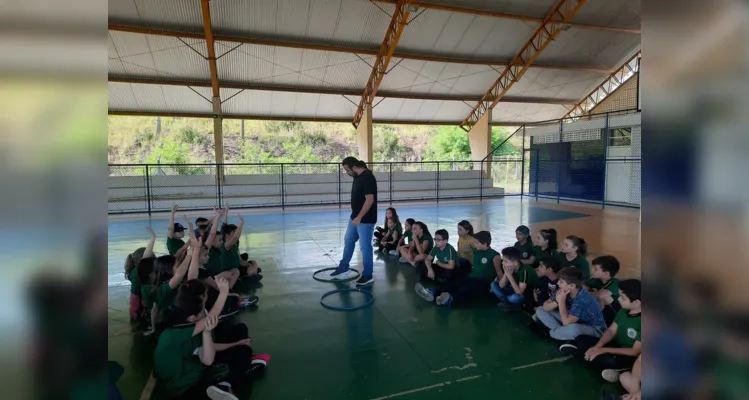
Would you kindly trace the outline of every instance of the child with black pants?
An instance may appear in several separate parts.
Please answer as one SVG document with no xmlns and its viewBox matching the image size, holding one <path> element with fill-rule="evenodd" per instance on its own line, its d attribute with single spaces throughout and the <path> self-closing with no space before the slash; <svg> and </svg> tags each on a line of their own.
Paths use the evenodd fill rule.
<svg viewBox="0 0 749 400">
<path fill-rule="evenodd" d="M 268 355 L 253 355 L 246 326 L 241 324 L 213 332 L 218 323 L 219 315 L 228 295 L 229 286 L 227 279 L 219 278 L 217 282 L 220 294 L 210 312 L 205 311 L 206 286 L 197 279 L 190 280 L 181 286 L 173 304 L 162 311 L 159 326 L 161 332 L 154 356 L 154 374 L 163 386 L 165 394 L 169 398 L 188 399 L 203 398 L 207 395 L 210 399 L 236 400 L 235 392 L 241 391 L 251 375 L 264 367 L 270 359 Z"/>
<path fill-rule="evenodd" d="M 390 207 L 386 209 L 385 218 L 385 223 L 382 227 L 378 226 L 375 229 L 374 234 L 374 244 L 377 245 L 385 236 L 388 232 L 389 228 L 388 223 L 389 220 L 395 218 L 396 221 L 398 221 L 398 217 L 397 212 L 394 207 Z"/>
<path fill-rule="evenodd" d="M 425 287 L 417 281 L 415 288 L 416 293 L 425 300 L 432 301 L 441 306 L 450 306 L 456 301 L 460 303 L 476 299 L 482 296 L 488 297 L 491 282 L 497 277 L 503 275 L 501 255 L 495 250 L 491 248 L 491 234 L 487 231 L 482 231 L 475 234 L 474 257 L 473 268 L 469 275 L 457 280 L 442 290 L 437 290 Z"/>
<path fill-rule="evenodd" d="M 547 300 L 551 299 L 557 289 L 557 283 L 558 279 L 557 275 L 561 269 L 561 264 L 556 256 L 547 256 L 539 260 L 537 260 L 538 266 L 535 270 L 539 278 L 533 291 L 534 307 L 543 305 Z"/>
<path fill-rule="evenodd" d="M 457 252 L 452 245 L 448 244 L 448 234 L 446 230 L 441 229 L 436 231 L 434 237 L 435 245 L 423 263 L 418 264 L 421 277 L 426 278 L 443 283 L 448 281 L 458 276 L 459 271 L 457 263 Z"/>
<path fill-rule="evenodd" d="M 630 279 L 619 282 L 620 302 L 622 307 L 613 322 L 600 338 L 583 335 L 576 337 L 573 343 L 560 346 L 560 351 L 567 355 L 575 356 L 590 362 L 596 367 L 603 370 L 602 374 L 603 378 L 610 382 L 618 382 L 620 372 L 631 369 L 641 351 L 641 281 L 634 279 Z"/>
<path fill-rule="evenodd" d="M 389 254 L 392 251 L 396 250 L 398 244 L 403 234 L 402 230 L 403 230 L 396 216 L 391 218 L 387 219 L 385 224 L 387 228 L 385 235 L 377 242 L 378 250 L 376 251 L 384 252 Z"/>
<path fill-rule="evenodd" d="M 621 307 L 618 301 L 619 294 L 618 281 L 615 277 L 620 268 L 620 263 L 614 256 L 604 255 L 593 259 L 591 273 L 592 278 L 585 283 L 585 289 L 589 291 L 598 301 L 601 307 L 607 326 L 610 326 Z"/>
</svg>

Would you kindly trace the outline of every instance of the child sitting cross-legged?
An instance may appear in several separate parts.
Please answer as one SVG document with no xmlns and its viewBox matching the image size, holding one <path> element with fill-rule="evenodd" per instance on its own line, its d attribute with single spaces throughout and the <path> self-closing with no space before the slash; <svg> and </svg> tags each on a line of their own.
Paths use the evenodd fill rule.
<svg viewBox="0 0 749 400">
<path fill-rule="evenodd" d="M 406 248 L 406 249 L 410 248 L 413 237 L 412 227 L 416 221 L 412 218 L 407 218 L 403 226 L 403 233 L 401 237 L 397 243 L 396 249 L 389 252 L 390 255 L 397 256 L 403 254 L 403 250 L 402 249 Z"/>
<path fill-rule="evenodd" d="M 267 365 L 270 358 L 267 354 L 253 355 L 247 325 L 239 324 L 228 327 L 218 326 L 220 313 L 226 301 L 229 289 L 227 279 L 219 278 L 216 283 L 219 288 L 219 297 L 209 312 L 205 308 L 206 296 L 206 287 L 202 282 L 196 279 L 188 281 L 180 287 L 173 304 L 161 312 L 158 327 L 160 333 L 154 356 L 154 373 L 168 398 L 189 399 L 204 398 L 230 400 L 237 400 L 235 393 L 240 394 L 252 376 Z"/>
<path fill-rule="evenodd" d="M 448 234 L 446 230 L 440 229 L 435 232 L 434 240 L 435 246 L 427 256 L 424 263 L 419 265 L 420 275 L 429 279 L 440 282 L 445 282 L 454 278 L 457 271 L 457 253 L 453 246 L 448 243 Z"/>
<path fill-rule="evenodd" d="M 571 341 L 582 334 L 597 338 L 601 337 L 606 328 L 601 310 L 595 298 L 583 288 L 583 272 L 577 267 L 565 267 L 558 274 L 558 287 L 553 297 L 536 310 L 535 318 L 542 326 L 531 324 L 532 328 L 540 333 L 545 332 L 537 329 L 545 327 L 545 331 L 551 338 L 562 341 Z"/>
<path fill-rule="evenodd" d="M 548 256 L 538 260 L 538 267 L 534 270 L 539 278 L 533 291 L 534 307 L 540 306 L 542 305 L 553 296 L 557 288 L 558 277 L 557 275 L 561 269 L 561 265 L 557 257 L 553 256 Z"/>
<path fill-rule="evenodd" d="M 585 282 L 585 288 L 594 295 L 603 311 L 604 319 L 607 325 L 610 326 L 620 308 L 618 301 L 619 294 L 618 281 L 615 277 L 620 268 L 619 262 L 615 257 L 608 255 L 596 257 L 592 262 L 591 279 Z"/>
<path fill-rule="evenodd" d="M 418 281 L 415 286 L 416 293 L 425 300 L 432 301 L 441 306 L 450 306 L 455 302 L 467 302 L 488 294 L 491 282 L 498 276 L 502 276 L 501 255 L 495 250 L 491 248 L 491 234 L 487 231 L 482 231 L 474 234 L 474 258 L 473 267 L 469 275 L 454 281 L 443 290 L 427 289 Z"/>
<path fill-rule="evenodd" d="M 537 274 L 530 265 L 522 263 L 523 257 L 522 251 L 516 247 L 508 247 L 502 250 L 502 265 L 504 274 L 499 281 L 492 282 L 491 287 L 491 291 L 500 301 L 497 305 L 502 311 L 513 311 L 521 309 L 526 300 L 531 298 L 526 294 L 530 294 L 537 280 Z"/>
<path fill-rule="evenodd" d="M 641 281 L 634 279 L 620 281 L 619 287 L 620 291 L 620 303 L 622 307 L 613 322 L 600 338 L 595 336 L 581 335 L 576 338 L 573 343 L 561 345 L 559 349 L 564 354 L 578 357 L 590 362 L 597 368 L 601 369 L 603 378 L 610 382 L 618 382 L 621 371 L 631 370 L 641 351 Z"/>
</svg>

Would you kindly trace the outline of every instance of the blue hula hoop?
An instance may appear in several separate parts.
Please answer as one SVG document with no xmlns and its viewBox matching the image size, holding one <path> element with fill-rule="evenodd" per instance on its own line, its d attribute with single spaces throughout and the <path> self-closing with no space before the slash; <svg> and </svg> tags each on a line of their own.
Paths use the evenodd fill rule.
<svg viewBox="0 0 749 400">
<path fill-rule="evenodd" d="M 375 295 L 368 291 L 356 288 L 345 288 L 343 289 L 338 289 L 330 291 L 322 295 L 320 302 L 322 306 L 328 309 L 336 311 L 351 311 L 361 309 L 369 306 L 373 304 L 375 299 Z M 343 292 L 360 292 L 365 294 L 369 296 L 369 300 L 362 305 L 354 307 L 342 307 L 332 306 L 325 304 L 323 300 L 327 297 L 334 294 Z"/>
</svg>

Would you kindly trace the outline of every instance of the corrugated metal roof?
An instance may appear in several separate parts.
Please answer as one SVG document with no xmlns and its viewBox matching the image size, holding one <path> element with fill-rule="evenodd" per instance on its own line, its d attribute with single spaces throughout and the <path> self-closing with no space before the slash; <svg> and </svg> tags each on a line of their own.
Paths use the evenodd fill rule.
<svg viewBox="0 0 749 400">
<path fill-rule="evenodd" d="M 307 43 L 353 46 L 368 49 L 377 49 L 382 41 L 393 11 L 393 4 L 358 0 L 223 0 L 210 2 L 214 33 Z M 215 42 L 219 80 L 277 86 L 361 90 L 368 79 L 375 57 L 340 52 L 245 44 Z M 412 13 L 398 46 L 398 51 L 424 55 L 473 59 L 510 59 L 530 37 L 537 24 L 523 21 L 423 8 Z M 210 77 L 204 40 L 145 34 L 109 31 L 109 75 L 209 81 Z M 503 67 L 401 59 L 393 58 L 379 91 L 480 96 L 494 83 Z M 583 29 L 572 27 L 558 36 L 537 59 L 538 63 L 614 69 L 639 46 L 640 35 Z M 345 98 L 339 95 L 303 94 L 246 90 L 223 104 L 224 113 L 231 114 L 333 118 L 353 118 L 358 97 Z M 199 0 L 109 0 L 109 22 L 151 28 L 176 29 L 202 34 L 202 17 Z M 110 83 L 110 109 L 185 112 L 210 112 L 211 105 L 188 87 L 165 85 Z M 506 96 L 552 99 L 580 99 L 606 77 L 591 72 L 532 68 L 515 84 Z M 461 121 L 474 105 L 456 101 L 389 99 L 378 104 L 373 113 L 377 120 Z M 588 0 L 573 21 L 622 27 L 638 27 L 640 4 L 634 0 Z M 551 9 L 557 0 L 427 0 L 432 3 L 542 17 Z M 568 109 L 559 105 L 502 102 L 494 109 L 494 121 L 531 121 L 561 117 Z M 237 89 L 221 89 L 224 100 L 237 93 Z M 210 87 L 194 88 L 210 99 Z"/>
<path fill-rule="evenodd" d="M 198 39 L 184 39 L 185 44 L 175 37 L 170 37 L 123 32 L 109 31 L 109 51 L 110 65 L 114 65 L 118 69 L 114 70 L 110 69 L 109 73 L 156 77 L 175 77 L 191 79 L 211 79 L 206 59 L 200 56 L 207 52 L 205 41 Z M 120 62 L 111 63 L 112 59 L 116 59 Z"/>
<path fill-rule="evenodd" d="M 210 88 L 191 88 L 179 86 L 119 83 L 109 82 L 109 110 L 134 111 L 192 112 L 211 112 L 212 108 L 211 103 L 193 91 L 193 89 L 210 100 L 211 92 Z"/>
</svg>

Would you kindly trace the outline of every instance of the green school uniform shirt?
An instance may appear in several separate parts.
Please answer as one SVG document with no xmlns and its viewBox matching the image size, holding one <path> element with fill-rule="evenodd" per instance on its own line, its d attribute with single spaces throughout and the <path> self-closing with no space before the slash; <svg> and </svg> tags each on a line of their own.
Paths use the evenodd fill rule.
<svg viewBox="0 0 749 400">
<path fill-rule="evenodd" d="M 557 252 L 550 248 L 545 249 L 547 250 L 542 250 L 540 246 L 533 246 L 532 253 L 531 255 L 535 257 L 535 260 L 533 264 L 534 267 L 538 267 L 539 264 L 542 259 L 551 256 L 556 256 Z"/>
<path fill-rule="evenodd" d="M 152 307 L 155 302 L 156 298 L 155 294 L 153 292 L 153 285 L 149 284 L 142 284 L 141 287 L 141 298 L 146 306 L 146 310 L 150 313 Z"/>
<path fill-rule="evenodd" d="M 438 247 L 434 247 L 429 254 L 434 258 L 432 262 L 437 261 L 447 264 L 450 260 L 457 262 L 457 251 L 449 243 L 445 246 L 444 250 L 440 250 Z"/>
<path fill-rule="evenodd" d="M 405 233 L 404 231 L 404 236 L 407 240 L 406 243 L 410 243 L 413 239 L 413 235 L 412 231 L 406 231 Z"/>
<path fill-rule="evenodd" d="M 163 387 L 166 395 L 170 397 L 179 396 L 191 387 L 200 382 L 206 369 L 194 351 L 202 345 L 202 334 L 193 336 L 194 326 L 180 328 L 170 328 L 163 331 L 159 337 L 154 356 L 154 373 Z"/>
<path fill-rule="evenodd" d="M 389 229 L 388 228 L 388 233 L 389 237 L 388 242 L 392 242 L 393 240 L 394 233 L 397 232 L 398 234 L 398 241 L 403 235 L 402 226 L 399 224 L 394 227 L 395 228 Z"/>
<path fill-rule="evenodd" d="M 531 255 L 533 255 L 533 250 L 534 246 L 530 238 L 528 238 L 525 244 L 521 245 L 519 241 L 515 241 L 514 247 L 521 251 L 521 253 L 522 259 L 526 259 L 530 258 Z"/>
<path fill-rule="evenodd" d="M 482 251 L 474 249 L 473 254 L 473 268 L 470 272 L 469 277 L 490 281 L 496 279 L 496 271 L 494 266 L 493 259 L 500 254 L 495 250 L 489 247 L 489 249 Z"/>
<path fill-rule="evenodd" d="M 138 272 L 137 268 L 132 268 L 134 269 L 130 272 L 129 279 L 130 283 L 131 281 L 131 294 L 138 295 L 136 296 L 141 296 L 141 286 L 140 281 L 138 276 Z"/>
<path fill-rule="evenodd" d="M 432 250 L 434 247 L 434 243 L 433 239 L 429 234 L 425 233 L 424 233 L 420 239 L 420 244 L 423 244 L 424 242 L 428 242 L 428 245 L 425 254 L 429 254 Z"/>
<path fill-rule="evenodd" d="M 534 269 L 529 265 L 521 264 L 518 269 L 514 271 L 512 275 L 518 285 L 521 283 L 526 283 L 526 293 L 532 293 L 532 291 L 535 286 L 538 279 L 538 276 Z M 531 287 L 530 291 L 527 290 Z"/>
<path fill-rule="evenodd" d="M 600 279 L 594 278 L 587 281 L 586 280 L 586 284 L 590 289 L 595 290 L 609 290 L 611 293 L 614 300 L 618 300 L 619 295 L 618 280 L 619 279 L 613 278 L 604 284 Z"/>
<path fill-rule="evenodd" d="M 167 237 L 166 242 L 167 249 L 169 254 L 174 256 L 177 252 L 179 250 L 185 245 L 185 242 L 181 239 L 175 238 L 171 238 Z"/>
<path fill-rule="evenodd" d="M 169 306 L 173 304 L 175 298 L 177 293 L 177 290 L 170 287 L 168 282 L 164 282 L 157 287 L 156 295 L 156 299 L 155 301 L 158 309 L 162 310 Z"/>
<path fill-rule="evenodd" d="M 580 269 L 583 273 L 583 280 L 586 281 L 590 279 L 590 264 L 584 256 L 578 254 L 572 261 L 567 260 L 566 255 L 560 252 L 559 257 L 562 268 L 569 267 L 575 267 Z"/>
<path fill-rule="evenodd" d="M 220 248 L 212 247 L 209 250 L 209 257 L 208 261 L 203 266 L 206 270 L 209 275 L 213 276 L 222 272 L 222 254 Z"/>
<path fill-rule="evenodd" d="M 222 270 L 225 271 L 240 267 L 240 259 L 239 248 L 238 243 L 235 243 L 230 250 L 226 250 L 225 246 L 222 244 L 220 248 L 221 254 L 221 260 Z"/>
<path fill-rule="evenodd" d="M 632 348 L 636 341 L 641 341 L 641 314 L 629 315 L 629 310 L 621 309 L 617 314 L 614 320 L 617 326 L 617 331 L 615 337 L 617 344 L 623 348 Z"/>
</svg>

